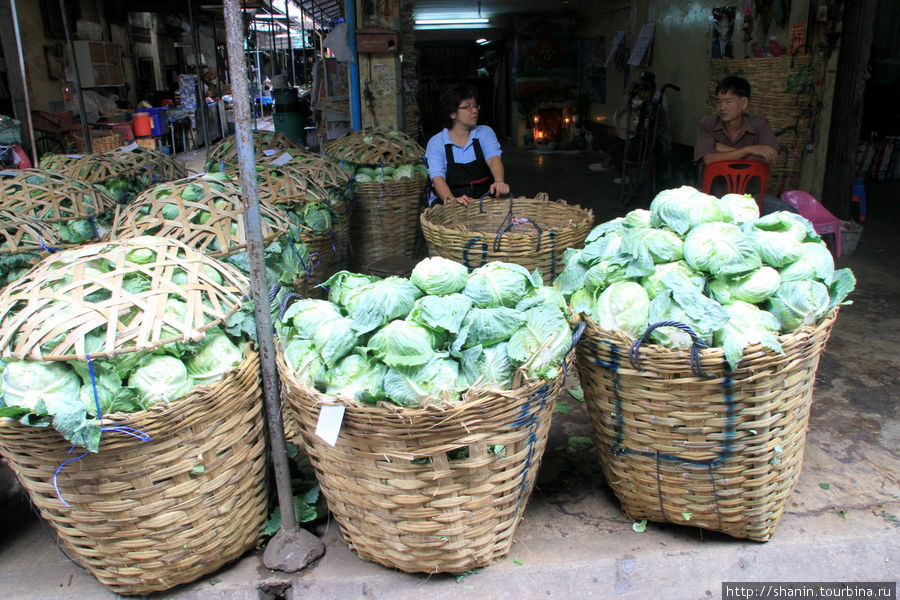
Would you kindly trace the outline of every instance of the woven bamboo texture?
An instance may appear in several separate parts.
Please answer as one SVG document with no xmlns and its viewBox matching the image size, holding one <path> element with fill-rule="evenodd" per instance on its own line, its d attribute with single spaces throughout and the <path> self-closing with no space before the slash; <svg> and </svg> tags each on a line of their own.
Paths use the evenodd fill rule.
<svg viewBox="0 0 900 600">
<path fill-rule="evenodd" d="M 207 330 L 223 322 L 242 306 L 249 283 L 246 277 L 232 267 L 168 238 L 143 236 L 138 238 L 86 245 L 52 254 L 36 265 L 27 276 L 12 283 L 0 292 L 0 356 L 35 360 L 86 360 L 85 338 L 96 329 L 107 332 L 103 349 L 90 353 L 94 357 L 111 356 L 137 350 L 150 350 L 175 341 L 200 341 Z M 145 289 L 129 291 L 122 285 L 126 278 L 144 278 L 148 284 Z M 185 303 L 184 315 L 176 315 L 166 311 L 167 300 L 171 297 Z M 128 259 L 136 254 L 149 255 L 151 259 L 141 265 Z M 177 278 L 183 279 L 183 284 L 174 283 Z"/>
<path fill-rule="evenodd" d="M 129 238 L 147 235 L 160 236 L 179 240 L 194 249 L 214 258 L 221 258 L 245 251 L 248 246 L 242 199 L 239 188 L 229 182 L 201 176 L 160 184 L 139 194 L 131 204 L 119 207 L 111 230 L 108 235 L 109 240 Z M 284 211 L 261 201 L 260 210 L 263 240 L 267 243 L 283 235 L 288 231 L 290 219 Z M 198 200 L 186 200 L 182 194 L 189 189 L 197 195 Z"/>
<path fill-rule="evenodd" d="M 58 232 L 51 225 L 39 220 L 4 210 L 0 210 L 0 251 L 0 256 L 27 253 L 47 253 L 67 246 L 62 243 L 58 236 Z"/>
<path fill-rule="evenodd" d="M 59 494 L 70 506 L 66 507 L 54 491 L 53 479 L 56 469 L 77 454 L 68 454 L 71 445 L 55 429 L 26 426 L 11 419 L 0 419 L 0 454 L 7 459 L 41 515 L 53 527 L 67 551 L 105 585 L 118 594 L 135 595 L 165 590 L 209 574 L 256 546 L 266 523 L 268 506 L 265 440 L 258 355 L 249 352 L 243 363 L 214 384 L 197 387 L 184 398 L 139 412 L 104 415 L 104 426 L 130 427 L 149 435 L 149 441 L 114 432 L 104 433 L 98 454 L 91 453 L 62 467 L 58 477 Z"/>
<path fill-rule="evenodd" d="M 394 256 L 413 257 L 418 226 L 419 208 L 423 200 L 428 178 L 422 176 L 398 181 L 355 183 L 355 201 L 351 210 L 350 228 L 353 262 L 358 270 L 366 272 L 375 264 L 384 259 Z"/>
<path fill-rule="evenodd" d="M 297 153 L 291 152 L 292 158 L 287 164 L 298 166 L 303 172 L 306 177 L 322 188 L 329 191 L 336 189 L 344 192 L 343 199 L 349 199 L 353 196 L 350 184 L 351 176 L 349 172 L 341 167 L 340 163 L 327 156 L 308 153 Z"/>
<path fill-rule="evenodd" d="M 365 405 L 349 398 L 324 396 L 296 379 L 278 354 L 283 399 L 293 410 L 323 493 L 345 539 L 361 558 L 408 572 L 462 572 L 487 565 L 507 554 L 534 484 L 547 439 L 555 398 L 565 379 L 562 372 L 552 381 L 529 381 L 511 391 L 470 390 L 458 404 L 439 403 L 408 409 L 391 404 Z M 314 435 L 321 405 L 334 402 L 346 406 L 340 434 L 334 447 Z M 460 449 L 468 449 L 468 457 L 457 457 Z"/>
<path fill-rule="evenodd" d="M 306 152 L 305 147 L 296 141 L 279 132 L 258 130 L 253 130 L 253 140 L 257 164 L 271 156 L 278 156 L 282 151 L 297 152 Z M 228 165 L 238 165 L 236 135 L 231 135 L 219 141 L 210 148 L 207 158 L 207 165 L 225 165 L 219 169 L 224 170 Z"/>
<path fill-rule="evenodd" d="M 333 226 L 331 231 L 323 234 L 318 234 L 306 228 L 301 228 L 300 239 L 306 246 L 309 253 L 311 266 L 309 276 L 294 283 L 295 292 L 307 297 L 324 298 L 327 292 L 320 284 L 337 272 L 348 268 L 351 250 L 350 230 L 351 210 L 350 202 L 341 202 L 329 203 L 333 210 Z M 282 208 L 289 209 L 289 205 Z"/>
<path fill-rule="evenodd" d="M 563 253 L 566 248 L 581 248 L 594 223 L 593 211 L 561 201 L 550 201 L 546 193 L 541 193 L 532 199 L 522 197 L 506 199 L 489 198 L 463 206 L 457 203 L 435 205 L 423 211 L 420 218 L 423 233 L 431 256 L 440 256 L 459 262 L 472 269 L 491 261 L 501 261 L 519 264 L 530 270 L 540 269 L 545 285 L 551 285 L 563 268 Z"/>
<path fill-rule="evenodd" d="M 367 128 L 362 130 L 350 132 L 340 137 L 325 143 L 323 149 L 323 153 L 338 161 L 361 165 L 375 166 L 379 165 L 390 166 L 420 162 L 424 156 L 424 149 L 411 137 L 401 131 L 376 128 Z"/>
<path fill-rule="evenodd" d="M 122 134 L 118 132 L 90 131 L 92 152 L 97 153 L 109 151 L 121 146 L 123 138 Z M 79 136 L 74 138 L 74 144 L 76 151 L 82 152 L 86 152 L 86 146 L 84 138 Z"/>
<path fill-rule="evenodd" d="M 329 199 L 328 192 L 315 181 L 308 177 L 302 168 L 297 163 L 289 162 L 283 165 L 274 165 L 270 163 L 258 163 L 256 169 L 258 198 L 272 204 L 287 203 L 322 202 Z M 239 170 L 237 165 L 228 165 L 223 172 L 232 177 L 235 182 L 239 183 Z"/>
<path fill-rule="evenodd" d="M 85 183 L 100 183 L 114 177 L 131 177 L 146 176 L 155 181 L 168 181 L 185 177 L 186 171 L 183 165 L 171 157 L 155 150 L 140 147 L 127 151 L 117 149 L 104 153 L 79 155 L 75 154 L 63 155 L 47 154 L 40 159 L 40 168 L 63 174 Z"/>
<path fill-rule="evenodd" d="M 738 538 L 766 541 L 771 538 L 800 475 L 813 388 L 818 363 L 836 317 L 837 309 L 814 327 L 805 327 L 779 338 L 785 354 L 779 355 L 759 345 L 749 345 L 736 371 L 728 373 L 721 348 L 700 350 L 701 369 L 710 377 L 692 375 L 687 352 L 649 344 L 640 348 L 640 370 L 627 360 L 631 340 L 620 332 L 604 331 L 590 319 L 578 349 L 579 372 L 604 476 L 630 519 L 673 523 L 720 531 Z"/>
<path fill-rule="evenodd" d="M 818 116 L 815 108 L 819 92 L 815 83 L 822 66 L 807 55 L 777 57 L 719 60 L 710 60 L 710 78 L 708 84 L 708 112 L 715 113 L 715 87 L 722 78 L 735 74 L 748 80 L 752 90 L 749 112 L 767 118 L 779 142 L 779 157 L 771 169 L 767 187 L 768 192 L 779 196 L 784 190 L 797 189 L 802 160 L 807 153 L 810 130 Z"/>
<path fill-rule="evenodd" d="M 23 217 L 36 219 L 49 223 L 56 223 L 99 216 L 112 211 L 117 204 L 113 197 L 96 187 L 62 174 L 40 169 L 23 169 L 13 176 L 0 175 L 0 194 L 3 209 L 15 213 Z"/>
<path fill-rule="evenodd" d="M 118 165 L 119 173 L 143 175 L 149 175 L 153 181 L 164 182 L 180 179 L 187 176 L 185 165 L 174 158 L 159 151 L 154 148 L 139 147 L 126 150 L 121 148 L 113 151 L 107 155 Z"/>
</svg>

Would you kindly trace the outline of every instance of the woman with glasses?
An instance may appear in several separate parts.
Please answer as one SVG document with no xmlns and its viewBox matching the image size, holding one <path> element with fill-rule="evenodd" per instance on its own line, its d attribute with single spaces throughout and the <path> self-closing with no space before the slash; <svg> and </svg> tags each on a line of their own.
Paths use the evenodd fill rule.
<svg viewBox="0 0 900 600">
<path fill-rule="evenodd" d="M 433 196 L 429 198 L 429 204 L 439 200 L 444 203 L 455 201 L 464 205 L 489 193 L 498 196 L 509 193 L 509 186 L 504 179 L 504 169 L 501 157 L 501 149 L 495 133 L 490 127 L 478 124 L 479 108 L 474 88 L 458 82 L 443 90 L 440 97 L 440 108 L 443 115 L 445 128 L 430 139 L 427 145 L 425 156 L 429 174 L 433 185 Z"/>
</svg>

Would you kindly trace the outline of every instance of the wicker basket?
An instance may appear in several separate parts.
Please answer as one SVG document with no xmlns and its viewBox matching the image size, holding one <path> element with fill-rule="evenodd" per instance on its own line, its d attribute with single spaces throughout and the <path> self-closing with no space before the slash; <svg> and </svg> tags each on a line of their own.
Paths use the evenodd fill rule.
<svg viewBox="0 0 900 600">
<path fill-rule="evenodd" d="M 92 152 L 97 153 L 109 151 L 122 146 L 123 135 L 119 132 L 107 131 L 90 131 Z M 79 152 L 86 152 L 86 145 L 83 137 L 74 137 L 74 144 L 75 150 Z"/>
<path fill-rule="evenodd" d="M 196 387 L 183 398 L 137 412 L 102 415 L 99 453 L 71 454 L 72 445 L 54 429 L 27 426 L 10 419 L 0 419 L 0 454 L 7 459 L 43 517 L 49 521 L 68 550 L 103 583 L 120 594 L 143 594 L 176 586 L 213 571 L 255 546 L 261 535 L 268 509 L 264 429 L 257 353 L 248 350 L 242 363 L 213 384 Z M 87 360 L 85 338 L 99 328 L 107 332 L 103 347 L 90 352 L 94 361 L 139 349 L 149 351 L 174 341 L 197 341 L 241 307 L 248 281 L 233 268 L 166 238 L 147 237 L 82 247 L 53 254 L 0 293 L 0 356 L 31 360 Z M 123 278 L 130 275 L 147 280 L 147 289 L 123 289 Z M 171 296 L 185 303 L 184 315 L 174 315 L 165 309 Z M 152 253 L 153 260 L 138 264 L 127 259 L 135 252 Z M 185 283 L 175 283 L 180 271 Z"/>
<path fill-rule="evenodd" d="M 368 272 L 373 265 L 386 258 L 394 256 L 413 258 L 418 227 L 419 208 L 423 201 L 428 177 L 421 176 L 397 181 L 355 183 L 355 201 L 351 214 L 351 230 L 354 265 L 358 271 Z"/>
<path fill-rule="evenodd" d="M 0 419 L 0 454 L 6 458 L 43 518 L 51 524 L 71 556 L 117 594 L 134 595 L 165 590 L 209 574 L 257 546 L 267 519 L 268 503 L 264 433 L 258 357 L 252 352 L 239 367 L 214 384 L 199 387 L 180 400 L 136 413 L 103 415 L 105 426 L 130 427 L 149 435 L 149 441 L 107 432 L 98 451 L 66 465 L 58 475 L 59 498 L 53 486 L 54 473 L 61 465 L 78 454 L 68 454 L 72 445 L 53 429 L 25 426 L 11 419 Z"/>
<path fill-rule="evenodd" d="M 98 154 L 76 155 L 57 155 L 49 154 L 42 157 L 40 163 L 41 168 L 63 174 L 83 182 L 92 183 L 100 183 L 114 177 L 146 177 L 152 181 L 169 181 L 185 177 L 186 171 L 183 165 L 171 157 L 155 150 L 138 147 L 127 151 L 120 149 Z"/>
<path fill-rule="evenodd" d="M 759 345 L 748 346 L 736 371 L 728 372 L 722 349 L 714 348 L 699 351 L 699 368 L 706 376 L 694 375 L 687 352 L 653 345 L 639 347 L 639 368 L 628 362 L 630 339 L 622 333 L 601 330 L 590 318 L 578 351 L 579 372 L 605 477 L 630 519 L 676 523 L 724 532 L 734 537 L 769 541 L 799 477 L 817 366 L 838 312 L 834 310 L 815 327 L 805 327 L 779 338 L 784 354 L 777 354 Z"/>
<path fill-rule="evenodd" d="M 708 113 L 715 113 L 715 89 L 721 79 L 730 75 L 737 75 L 748 80 L 752 89 L 750 112 L 765 117 L 769 122 L 779 143 L 779 158 L 771 168 L 767 186 L 769 193 L 779 196 L 786 190 L 796 189 L 802 161 L 807 152 L 810 130 L 817 118 L 818 91 L 815 83 L 823 66 L 808 55 L 722 60 L 710 60 L 710 78 L 708 84 Z"/>
<path fill-rule="evenodd" d="M 372 127 L 357 131 L 353 131 L 333 140 L 326 142 L 323 149 L 325 154 L 342 163 L 346 162 L 358 165 L 383 166 L 420 162 L 424 155 L 424 149 L 411 137 L 400 131 Z"/>
<path fill-rule="evenodd" d="M 594 223 L 594 216 L 591 210 L 568 204 L 564 201 L 549 201 L 547 194 L 542 193 L 532 200 L 524 197 L 506 199 L 488 198 L 464 206 L 456 203 L 433 206 L 423 211 L 420 219 L 430 256 L 440 256 L 459 262 L 474 269 L 490 261 L 502 261 L 520 264 L 529 270 L 540 269 L 545 284 L 550 285 L 563 269 L 563 251 L 567 248 L 581 248 Z"/>
<path fill-rule="evenodd" d="M 486 565 L 507 554 L 534 484 L 547 439 L 555 398 L 565 379 L 562 372 L 552 381 L 534 380 L 509 391 L 469 391 L 459 403 L 406 408 L 390 404 L 368 405 L 347 399 L 325 396 L 297 380 L 278 354 L 283 398 L 295 414 L 322 491 L 346 541 L 361 558 L 408 572 L 462 572 Z M 326 443 L 314 434 L 321 405 L 335 402 L 346 406 L 341 431 L 335 447 Z M 468 457 L 455 458 L 466 447 Z"/>
<path fill-rule="evenodd" d="M 37 219 L 47 223 L 63 223 L 67 221 L 100 216 L 112 212 L 116 205 L 115 199 L 98 188 L 62 174 L 39 169 L 24 169 L 11 176 L 0 175 L 0 195 L 3 199 L 3 208 L 23 217 Z"/>
<path fill-rule="evenodd" d="M 298 152 L 306 152 L 305 147 L 296 141 L 279 132 L 259 130 L 253 130 L 253 139 L 257 164 L 271 156 L 277 156 L 281 151 Z M 219 141 L 210 148 L 207 158 L 207 171 L 225 170 L 229 166 L 233 166 L 238 164 L 236 135 L 231 135 Z"/>
</svg>

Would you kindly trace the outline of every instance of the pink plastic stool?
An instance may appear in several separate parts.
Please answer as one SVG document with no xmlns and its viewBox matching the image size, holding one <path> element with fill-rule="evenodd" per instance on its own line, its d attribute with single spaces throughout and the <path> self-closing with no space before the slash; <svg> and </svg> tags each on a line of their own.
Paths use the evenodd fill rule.
<svg viewBox="0 0 900 600">
<path fill-rule="evenodd" d="M 841 221 L 833 215 L 821 204 L 807 192 L 798 190 L 792 190 L 782 193 L 781 199 L 795 208 L 799 214 L 812 222 L 815 230 L 820 235 L 830 233 L 834 235 L 834 254 L 836 258 L 841 256 Z"/>
</svg>

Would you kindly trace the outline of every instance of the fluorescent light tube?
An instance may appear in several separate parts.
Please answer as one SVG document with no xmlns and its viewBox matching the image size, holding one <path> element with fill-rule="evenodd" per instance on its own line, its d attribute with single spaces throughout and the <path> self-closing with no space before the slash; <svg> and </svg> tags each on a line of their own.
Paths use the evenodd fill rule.
<svg viewBox="0 0 900 600">
<path fill-rule="evenodd" d="M 446 19 L 415 19 L 415 25 L 463 25 L 484 24 L 489 23 L 489 18 L 448 18 Z"/>
</svg>

